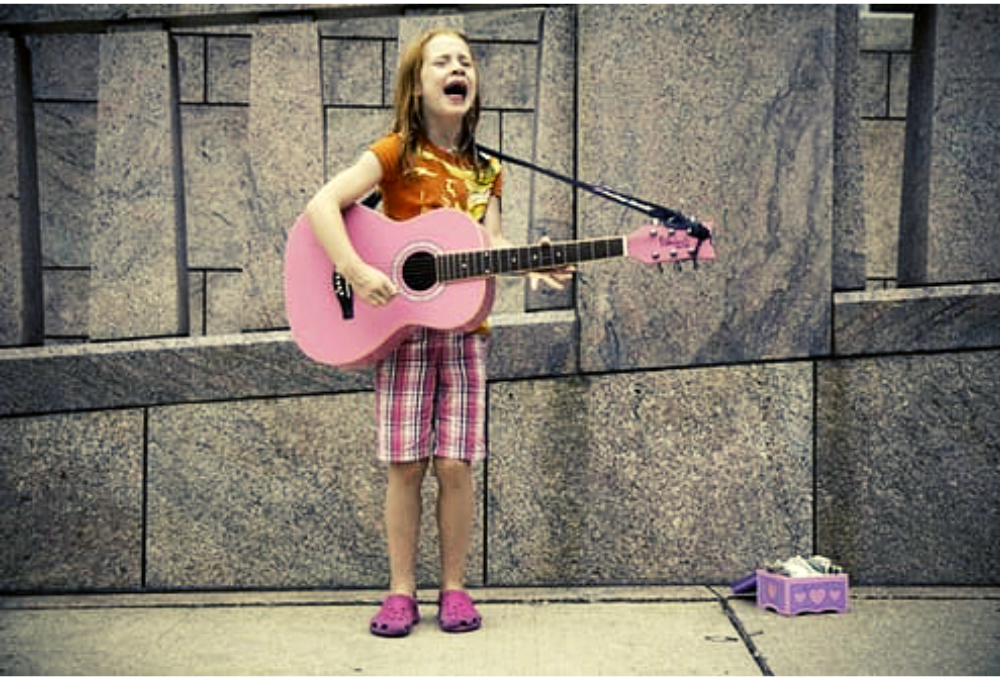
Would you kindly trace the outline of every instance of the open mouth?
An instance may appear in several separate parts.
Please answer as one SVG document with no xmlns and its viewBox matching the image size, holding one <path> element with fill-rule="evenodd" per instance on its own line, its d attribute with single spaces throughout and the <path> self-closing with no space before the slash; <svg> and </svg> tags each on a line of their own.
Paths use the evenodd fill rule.
<svg viewBox="0 0 1000 680">
<path fill-rule="evenodd" d="M 460 101 L 464 101 L 468 94 L 468 84 L 463 81 L 454 81 L 445 85 L 444 90 L 444 94 L 448 97 Z"/>
</svg>

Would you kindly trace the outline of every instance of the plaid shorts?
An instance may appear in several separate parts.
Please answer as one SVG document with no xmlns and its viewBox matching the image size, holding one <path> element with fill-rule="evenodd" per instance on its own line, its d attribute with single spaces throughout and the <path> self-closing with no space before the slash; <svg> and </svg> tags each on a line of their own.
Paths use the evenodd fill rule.
<svg viewBox="0 0 1000 680">
<path fill-rule="evenodd" d="M 378 435 L 377 458 L 384 463 L 400 463 L 420 461 L 431 455 L 470 462 L 482 461 L 486 456 L 485 432 L 486 412 L 486 375 L 487 337 L 482 334 L 419 329 L 389 356 L 376 365 L 375 376 L 376 422 Z"/>
</svg>

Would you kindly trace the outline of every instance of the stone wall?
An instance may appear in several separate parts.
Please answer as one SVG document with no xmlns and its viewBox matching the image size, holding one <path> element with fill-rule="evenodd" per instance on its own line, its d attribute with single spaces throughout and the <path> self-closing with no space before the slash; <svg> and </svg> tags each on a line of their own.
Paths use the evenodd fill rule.
<svg viewBox="0 0 1000 680">
<path fill-rule="evenodd" d="M 995 208 L 991 118 L 964 110 L 992 98 L 995 50 L 953 51 L 966 35 L 987 47 L 997 44 L 995 9 L 928 8 L 912 16 L 869 14 L 848 6 L 553 6 L 544 8 L 405 11 L 386 6 L 10 6 L 0 11 L 1 229 L 8 247 L 0 255 L 0 590 L 11 592 L 221 588 L 382 587 L 388 577 L 380 515 L 385 473 L 372 461 L 373 424 L 370 374 L 332 370 L 303 358 L 287 333 L 280 287 L 284 238 L 296 214 L 320 185 L 388 127 L 398 45 L 431 25 L 448 24 L 467 31 L 484 75 L 483 144 L 714 221 L 718 262 L 677 272 L 617 261 L 584 266 L 569 293 L 530 292 L 519 278 L 502 281 L 490 354 L 489 461 L 476 470 L 479 501 L 470 583 L 477 585 L 723 583 L 775 557 L 819 551 L 843 563 L 857 582 L 996 584 L 1000 554 L 1000 420 L 1000 276 L 980 266 L 997 241 L 990 217 L 972 211 L 963 219 L 960 256 L 943 247 L 939 216 L 962 191 Z M 503 224 L 514 242 L 627 233 L 643 222 L 637 214 L 508 164 Z M 432 478 L 427 485 L 420 581 L 436 583 Z M 930 177 L 926 221 L 916 219 L 908 199 Z M 909 273 L 913 259 L 927 263 L 917 281 Z M 964 88 L 940 86 L 958 72 Z"/>
</svg>

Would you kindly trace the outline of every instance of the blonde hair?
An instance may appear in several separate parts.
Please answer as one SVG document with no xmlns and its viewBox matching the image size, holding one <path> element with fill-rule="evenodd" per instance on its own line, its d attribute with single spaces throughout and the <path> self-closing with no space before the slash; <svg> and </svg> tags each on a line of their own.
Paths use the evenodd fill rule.
<svg viewBox="0 0 1000 680">
<path fill-rule="evenodd" d="M 417 92 L 424 63 L 424 48 L 433 39 L 442 35 L 450 35 L 462 40 L 471 49 L 468 37 L 456 29 L 440 28 L 429 30 L 408 44 L 400 59 L 396 76 L 393 132 L 398 133 L 402 141 L 400 163 L 403 173 L 407 174 L 415 166 L 419 137 L 427 134 L 422 116 L 421 99 Z M 476 150 L 475 133 L 480 117 L 480 88 L 477 84 L 473 103 L 463 119 L 458 145 L 458 155 L 479 172 L 483 171 L 487 166 Z M 476 71 L 477 83 L 481 83 L 481 77 L 473 57 L 473 67 Z"/>
</svg>

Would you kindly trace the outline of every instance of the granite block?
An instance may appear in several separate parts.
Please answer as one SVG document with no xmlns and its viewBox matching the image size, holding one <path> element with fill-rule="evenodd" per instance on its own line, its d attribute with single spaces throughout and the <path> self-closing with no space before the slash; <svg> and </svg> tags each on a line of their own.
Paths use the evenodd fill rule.
<svg viewBox="0 0 1000 680">
<path fill-rule="evenodd" d="M 98 74 L 101 35 L 89 33 L 37 34 L 28 38 L 28 45 L 31 51 L 32 81 L 35 98 L 43 100 L 51 99 L 93 102 L 98 102 L 99 82 Z"/>
<path fill-rule="evenodd" d="M 32 414 L 233 399 L 279 395 L 307 395 L 372 389 L 371 371 L 338 371 L 307 359 L 296 347 L 287 332 L 263 334 L 241 334 L 66 346 L 10 349 L 0 353 L 0 415 Z"/>
<path fill-rule="evenodd" d="M 189 332 L 191 336 L 201 336 L 206 334 L 205 330 L 206 304 L 205 294 L 207 272 L 203 270 L 189 270 L 188 283 L 189 307 Z"/>
<path fill-rule="evenodd" d="M 37 170 L 32 151 L 35 144 L 31 106 L 31 94 L 27 77 L 27 51 L 19 41 L 0 35 L 0 138 L 4 139 L 0 147 L 0 240 L 4 245 L 0 258 L 0 347 L 42 342 L 43 328 L 43 303 L 41 297 L 41 267 L 40 238 L 37 227 L 38 197 L 35 189 Z"/>
<path fill-rule="evenodd" d="M 900 281 L 907 285 L 977 282 L 1000 279 L 1000 241 L 994 237 L 995 216 L 1000 203 L 1000 78 L 1000 7 L 994 5 L 948 6 L 921 9 L 916 16 L 915 41 L 921 47 L 911 66 L 911 88 L 908 113 L 907 173 L 904 179 L 904 200 L 901 220 Z"/>
<path fill-rule="evenodd" d="M 870 118 L 883 118 L 888 116 L 889 108 L 889 54 L 881 52 L 873 53 L 868 52 L 860 54 L 861 89 L 861 115 Z"/>
<path fill-rule="evenodd" d="M 449 28 L 463 32 L 466 30 L 466 18 L 464 14 L 431 12 L 423 13 L 419 10 L 411 11 L 398 19 L 397 45 L 400 53 L 410 41 L 416 39 L 426 31 L 439 28 Z"/>
<path fill-rule="evenodd" d="M 579 176 L 714 222 L 719 260 L 693 274 L 663 275 L 656 270 L 615 263 L 585 270 L 578 278 L 578 301 L 582 325 L 581 363 L 585 371 L 593 371 L 812 356 L 828 353 L 831 278 L 832 146 L 834 99 L 834 7 L 696 6 L 659 7 L 618 5 L 580 8 Z M 643 215 L 586 195 L 579 200 L 580 237 L 596 237 L 631 231 L 643 223 Z"/>
<path fill-rule="evenodd" d="M 491 386 L 488 512 L 489 562 L 488 580 L 491 585 L 539 585 L 727 582 L 775 556 L 810 551 L 812 538 L 812 367 L 807 363 L 777 364 L 502 383 Z"/>
<path fill-rule="evenodd" d="M 326 112 L 326 171 L 328 179 L 355 162 L 368 147 L 378 139 L 391 130 L 393 118 L 391 109 L 379 109 L 329 108 Z"/>
<path fill-rule="evenodd" d="M 43 271 L 43 291 L 45 303 L 45 338 L 86 338 L 89 326 L 88 318 L 89 308 L 88 300 L 90 271 L 81 269 L 52 269 Z"/>
<path fill-rule="evenodd" d="M 909 82 L 910 55 L 906 53 L 891 53 L 889 84 L 889 116 L 894 119 L 905 118 L 907 109 Z"/>
<path fill-rule="evenodd" d="M 865 50 L 898 51 L 909 51 L 912 47 L 912 41 L 913 19 L 912 15 L 898 14 L 873 14 L 862 8 L 860 16 L 860 49 Z"/>
<path fill-rule="evenodd" d="M 864 202 L 865 206 L 867 278 L 880 278 L 895 279 L 897 274 L 900 205 L 904 163 L 905 121 L 883 120 L 867 120 L 862 122 L 864 167 Z"/>
<path fill-rule="evenodd" d="M 239 269 L 242 265 L 251 222 L 254 190 L 248 139 L 249 110 L 245 108 L 186 105 L 181 108 L 186 201 L 187 260 L 189 268 Z"/>
<path fill-rule="evenodd" d="M 308 201 L 321 187 L 324 173 L 322 144 L 323 128 L 319 35 L 313 22 L 261 24 L 253 38 L 251 65 L 251 99 L 249 134 L 252 173 L 251 194 L 254 198 L 244 257 L 244 279 L 243 322 L 245 330 L 267 330 L 287 327 L 282 288 L 282 263 L 287 232 Z"/>
<path fill-rule="evenodd" d="M 177 214 L 178 194 L 175 172 L 175 137 L 179 124 L 172 95 L 169 35 L 164 31 L 150 30 L 103 34 L 100 42 L 100 95 L 95 170 L 96 183 L 91 238 L 92 269 L 89 320 L 91 338 L 100 340 L 178 335 L 187 333 L 186 258 L 181 220 Z"/>
<path fill-rule="evenodd" d="M 193 103 L 197 104 L 206 102 L 206 38 L 202 36 L 195 36 L 181 35 L 172 37 L 176 47 L 178 76 L 179 97 L 182 104 Z"/>
<path fill-rule="evenodd" d="M 937 351 L 1000 347 L 1000 284 L 974 284 L 963 286 L 945 286 L 933 288 L 915 288 L 836 294 L 834 302 L 834 353 L 839 356 Z"/>
<path fill-rule="evenodd" d="M 382 73 L 383 55 L 383 42 L 379 40 L 359 40 L 323 39 L 322 46 L 323 102 L 327 105 L 381 106 L 383 102 L 383 80 L 372 75 Z"/>
<path fill-rule="evenodd" d="M 142 585 L 143 459 L 143 413 L 135 409 L 110 412 L 74 414 L 0 420 L 0 566 L 0 591 L 67 591 L 138 588 Z"/>
<path fill-rule="evenodd" d="M 535 109 L 538 49 L 536 44 L 507 43 L 491 42 L 489 43 L 473 43 L 472 48 L 480 73 L 480 92 L 483 107 L 520 110 Z"/>
<path fill-rule="evenodd" d="M 568 375 L 576 372 L 578 365 L 578 341 L 579 323 L 573 310 L 509 314 L 497 314 L 491 317 L 491 333 L 488 363 L 488 374 L 492 380 L 505 380 L 537 376 Z"/>
<path fill-rule="evenodd" d="M 833 156 L 833 194 L 832 217 L 833 223 L 831 275 L 833 290 L 864 290 L 866 286 L 866 229 L 864 207 L 864 191 L 863 140 L 861 135 L 862 115 L 860 97 L 859 39 L 858 8 L 851 6 L 838 6 L 836 10 L 836 69 Z"/>
<path fill-rule="evenodd" d="M 466 17 L 466 33 L 471 40 L 482 41 L 513 41 L 530 42 L 538 40 L 541 22 L 548 22 L 547 14 L 551 9 L 541 10 L 530 8 L 497 11 L 470 12 Z"/>
<path fill-rule="evenodd" d="M 242 327 L 241 305 L 243 286 L 241 273 L 236 271 L 208 271 L 205 278 L 205 335 L 219 335 L 239 333 Z"/>
<path fill-rule="evenodd" d="M 38 183 L 43 261 L 44 266 L 89 266 L 91 261 L 91 237 L 96 182 L 95 169 L 97 134 L 97 106 L 93 103 L 38 103 L 34 107 L 37 142 Z"/>
<path fill-rule="evenodd" d="M 576 64 L 575 9 L 571 7 L 551 7 L 546 9 L 543 17 L 533 137 L 533 153 L 529 160 L 542 167 L 572 178 L 574 172 L 574 141 L 576 98 Z M 548 236 L 554 241 L 575 239 L 574 204 L 574 189 L 569 185 L 537 173 L 531 173 L 528 242 L 535 243 L 541 236 Z M 574 289 L 570 285 L 564 292 L 556 292 L 544 287 L 537 291 L 525 290 L 528 311 L 573 307 Z"/>
<path fill-rule="evenodd" d="M 206 100 L 210 103 L 241 104 L 249 103 L 250 98 L 251 56 L 251 48 L 252 38 L 241 36 L 213 36 L 206 39 Z"/>
<path fill-rule="evenodd" d="M 386 470 L 373 459 L 375 433 L 372 394 L 362 394 L 165 407 L 150 411 L 148 543 L 149 586 L 171 588 L 254 587 L 385 587 L 389 580 L 383 521 Z M 421 549 L 417 576 L 422 587 L 436 586 L 437 558 L 434 504 L 435 482 L 425 479 Z M 482 523 L 477 518 L 469 584 L 482 584 Z"/>
<path fill-rule="evenodd" d="M 820 363 L 817 375 L 817 422 L 816 497 L 817 551 L 841 563 L 857 584 L 938 584 L 997 585 L 1000 554 L 1000 414 L 996 387 L 1000 382 L 1000 352 L 985 351 L 950 354 L 881 357 Z"/>
<path fill-rule="evenodd" d="M 528 170 L 508 163 L 503 166 L 502 226 L 504 234 L 512 244 L 528 244 L 531 240 L 530 209 L 530 185 L 532 173 Z M 502 132 L 501 151 L 520 158 L 531 158 L 532 134 L 535 117 L 531 112 L 502 112 L 499 116 L 499 128 Z M 498 295 L 494 305 L 494 313 L 517 313 L 526 311 L 526 292 L 528 288 L 526 279 L 521 276 L 505 276 L 498 279 Z M 479 135 L 478 140 L 488 146 L 485 135 Z"/>
<path fill-rule="evenodd" d="M 354 17 L 346 16 L 332 20 L 317 20 L 317 26 L 322 37 L 344 37 L 377 38 L 396 41 L 398 34 L 400 18 L 392 15 L 386 16 Z"/>
</svg>

